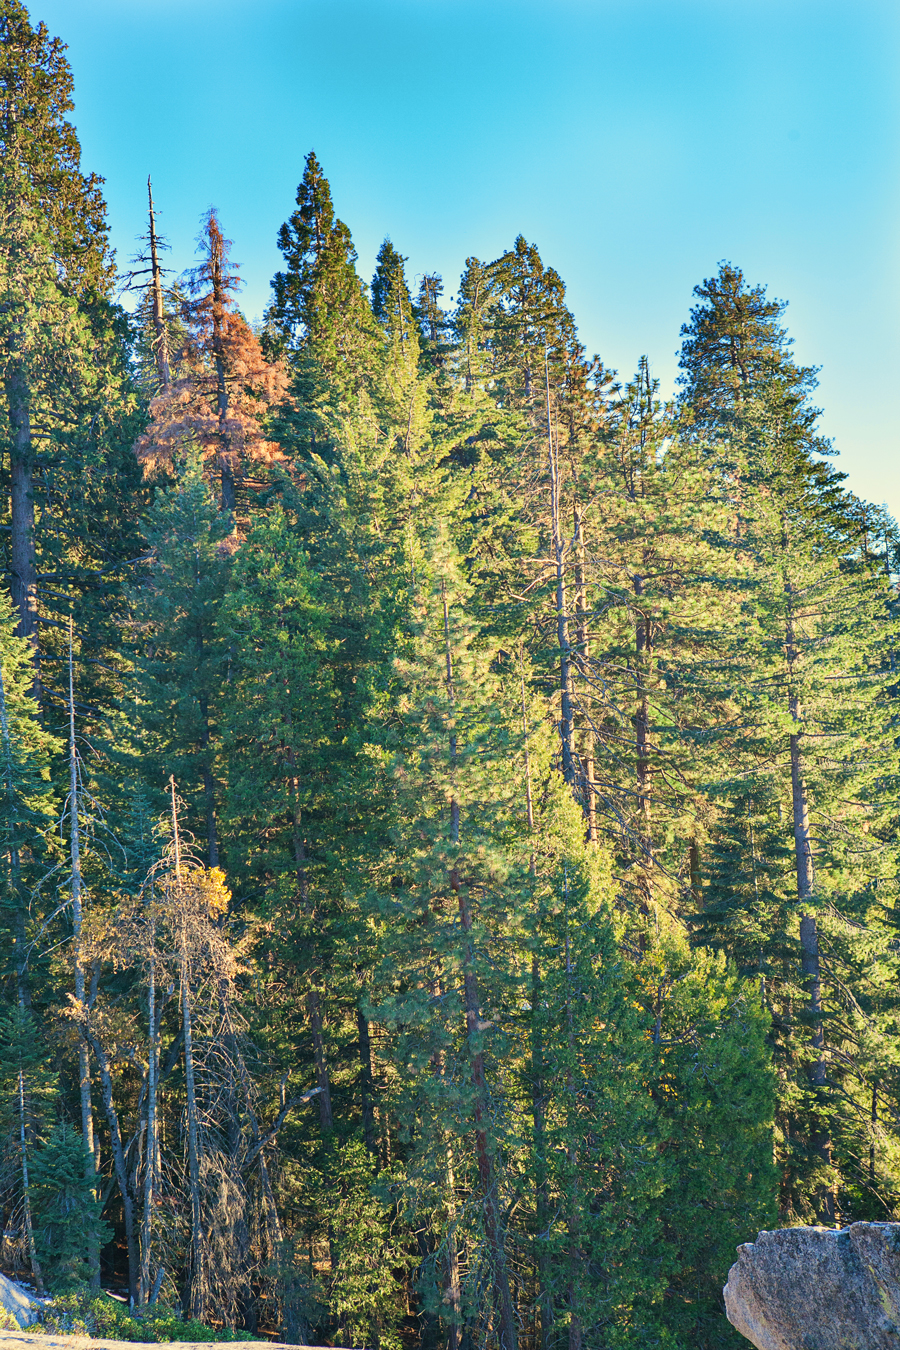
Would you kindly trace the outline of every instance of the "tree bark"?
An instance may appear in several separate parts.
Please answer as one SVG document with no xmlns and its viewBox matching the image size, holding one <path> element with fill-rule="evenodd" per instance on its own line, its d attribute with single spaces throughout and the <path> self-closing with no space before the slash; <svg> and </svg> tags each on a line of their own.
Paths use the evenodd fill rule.
<svg viewBox="0 0 900 1350">
<path fill-rule="evenodd" d="M 582 1322 L 580 1312 L 583 1255 L 581 1249 L 581 1207 L 579 1181 L 579 1160 L 575 1137 L 577 1133 L 577 1115 L 575 1109 L 576 1089 L 574 1079 L 574 1067 L 576 1056 L 572 1003 L 573 996 L 572 981 L 573 973 L 568 925 L 568 879 L 566 874 L 565 885 L 566 929 L 565 946 L 566 978 L 566 1013 L 569 1062 L 567 1073 L 568 1125 L 567 1158 L 569 1173 L 569 1187 L 567 1220 L 568 1240 L 568 1285 L 567 1289 L 569 1312 L 568 1350 L 582 1350 Z"/>
<path fill-rule="evenodd" d="M 561 520 L 558 450 L 554 451 L 551 414 L 549 372 L 545 362 L 547 429 L 551 500 L 551 536 L 556 575 L 556 594 L 555 603 L 558 645 L 560 653 L 560 734 L 562 769 L 565 780 L 573 789 L 577 784 L 577 762 L 574 743 L 574 725 L 572 683 L 572 656 L 566 608 L 566 583 L 565 542 L 563 538 Z"/>
<path fill-rule="evenodd" d="M 330 1131 L 334 1128 L 329 1075 L 324 1037 L 324 1023 L 318 990 L 313 986 L 308 991 L 305 1000 L 310 1023 L 317 1082 L 320 1119 L 323 1131 Z M 293 748 L 288 748 L 288 760 L 292 771 L 290 778 L 292 801 L 292 828 L 296 875 L 302 908 L 305 914 L 310 914 L 310 901 L 309 880 L 306 864 L 306 849 L 301 827 L 299 781 L 294 771 L 296 757 Z"/>
<path fill-rule="evenodd" d="M 590 640 L 587 624 L 585 549 L 583 513 L 580 506 L 576 504 L 574 508 L 574 538 L 576 561 L 576 667 L 585 691 L 589 690 Z M 584 750 L 581 772 L 583 803 L 587 824 L 587 835 L 589 842 L 595 843 L 597 839 L 595 781 L 595 743 L 589 701 L 588 708 L 584 713 L 582 734 Z M 587 701 L 590 695 L 586 692 L 582 697 Z"/>
<path fill-rule="evenodd" d="M 489 1100 L 482 1053 L 479 1047 L 480 1010 L 477 977 L 474 967 L 474 952 L 471 938 L 472 920 L 465 888 L 455 871 L 451 876 L 451 886 L 456 893 L 462 929 L 465 936 L 463 989 L 466 1024 L 474 1099 L 476 1157 L 480 1184 L 485 1235 L 492 1262 L 496 1313 L 499 1321 L 499 1350 L 517 1350 L 517 1331 L 504 1252 L 504 1243 L 497 1210 L 496 1181 L 488 1143 L 487 1124 L 489 1113 Z"/>
<path fill-rule="evenodd" d="M 147 1111 L 147 1128 L 140 1249 L 139 1303 L 143 1305 L 149 1300 L 151 1286 L 150 1277 L 152 1238 L 152 1216 L 157 1164 L 158 1141 L 157 1102 L 158 1061 L 158 1034 L 156 1007 L 156 978 L 155 955 L 151 953 L 148 987 L 148 1012 L 149 1034 L 148 1038 Z"/>
<path fill-rule="evenodd" d="M 35 524 L 30 394 L 26 373 L 19 362 L 13 361 L 5 382 L 10 428 L 11 590 L 13 603 L 18 613 L 17 635 L 26 639 L 32 649 L 34 668 L 33 694 L 40 700 L 39 633 L 37 611 L 37 577 L 35 561 Z"/>
<path fill-rule="evenodd" d="M 19 1134 L 25 1228 L 31 1268 L 37 1294 L 43 1297 L 44 1289 L 42 1272 L 36 1250 L 33 1231 L 30 1185 L 27 1150 L 27 1136 L 25 1107 L 24 1072 L 20 1066 L 18 1075 Z"/>
<path fill-rule="evenodd" d="M 221 485 L 221 505 L 224 510 L 234 511 L 236 504 L 234 471 L 231 455 L 230 435 L 227 424 L 229 401 L 224 352 L 223 318 L 227 298 L 224 286 L 221 236 L 217 234 L 211 242 L 210 271 L 213 289 L 212 320 L 213 329 L 212 339 L 216 376 L 216 403 L 219 422 Z"/>
<path fill-rule="evenodd" d="M 72 896 L 75 997 L 80 1009 L 85 1009 L 85 982 L 81 948 L 83 915 L 83 889 L 80 859 L 80 787 L 75 733 L 74 692 L 73 620 L 69 617 L 69 650 L 68 667 L 69 689 L 69 757 L 71 890 Z M 79 1088 L 83 1146 L 85 1158 L 85 1176 L 92 1191 L 96 1195 L 95 1150 L 91 1093 L 89 1049 L 83 1021 L 79 1018 Z M 90 1256 L 92 1289 L 99 1290 L 100 1282 L 99 1250 L 92 1241 Z"/>
<path fill-rule="evenodd" d="M 158 241 L 155 225 L 155 216 L 151 180 L 148 174 L 149 226 L 149 235 L 151 255 L 151 281 L 152 315 L 155 334 L 154 353 L 161 388 L 168 389 L 171 383 L 168 335 L 165 320 L 162 279 L 162 273 L 158 253 Z"/>
<path fill-rule="evenodd" d="M 552 1327 L 552 1300 L 550 1292 L 550 1260 L 545 1246 L 550 1222 L 549 1196 L 547 1183 L 543 1035 L 541 1019 L 542 985 L 538 952 L 535 947 L 532 954 L 531 975 L 531 1090 L 534 1153 L 535 1159 L 536 1248 L 537 1292 L 539 1327 L 539 1350 L 550 1350 Z M 523 736 L 526 800 L 526 816 L 531 846 L 529 872 L 533 879 L 536 873 L 534 843 L 535 821 L 531 782 L 529 736 L 524 673 L 520 651 L 522 728 Z"/>
<path fill-rule="evenodd" d="M 101 1097 L 110 1133 L 110 1142 L 116 1180 L 122 1202 L 128 1264 L 128 1286 L 130 1296 L 134 1302 L 138 1302 L 140 1261 L 136 1231 L 134 1201 L 130 1185 L 118 1114 L 114 1101 L 112 1076 L 108 1057 L 99 1038 L 90 1026 L 85 1013 L 82 1020 L 85 1035 L 93 1051 L 100 1078 Z"/>
<path fill-rule="evenodd" d="M 359 1039 L 359 1054 L 361 1070 L 361 1111 L 365 1144 L 372 1156 L 377 1158 L 378 1152 L 374 1113 L 374 1091 L 371 1044 L 368 1021 L 360 1008 L 357 1008 L 357 1020 Z"/>
<path fill-rule="evenodd" d="M 215 799 L 215 788 L 212 770 L 211 741 L 210 733 L 208 699 L 206 694 L 201 692 L 199 696 L 199 705 L 201 720 L 201 744 L 203 752 L 203 763 L 202 768 L 209 863 L 210 867 L 217 867 L 219 862 L 216 822 Z"/>
<path fill-rule="evenodd" d="M 648 910 L 653 896 L 653 873 L 654 859 L 652 828 L 652 786 L 649 696 L 647 686 L 650 663 L 652 659 L 652 635 L 649 618 L 639 613 L 635 631 L 636 653 L 635 665 L 637 704 L 635 719 L 635 742 L 637 765 L 637 789 L 639 808 L 638 839 L 641 855 L 644 897 Z M 639 599 L 643 593 L 643 578 L 635 576 L 633 582 L 635 593 Z"/>
<path fill-rule="evenodd" d="M 186 1108 L 188 1131 L 188 1156 L 191 1208 L 190 1317 L 204 1320 L 206 1311 L 206 1264 L 205 1235 L 203 1227 L 200 1182 L 201 1143 L 194 1068 L 193 1051 L 190 964 L 187 944 L 186 915 L 182 912 L 180 842 L 174 779 L 170 775 L 171 803 L 178 908 L 180 994 L 185 1063 Z"/>
<path fill-rule="evenodd" d="M 546 1247 L 550 1222 L 550 1206 L 547 1180 L 543 1036 L 540 1018 L 542 986 L 538 956 L 535 952 L 532 956 L 531 976 L 532 1040 L 531 1051 L 532 1057 L 531 1090 L 535 1163 L 536 1237 L 537 1298 L 539 1321 L 539 1350 L 550 1350 L 553 1318 L 552 1310 L 550 1262 Z"/>
<path fill-rule="evenodd" d="M 797 894 L 801 909 L 800 924 L 801 974 L 808 998 L 812 1055 L 809 1068 L 810 1083 L 817 1098 L 821 1098 L 827 1085 L 827 1072 L 821 992 L 821 973 L 817 919 L 811 908 L 815 879 L 808 795 L 804 770 L 802 744 L 802 705 L 795 681 L 798 654 L 793 618 L 789 607 L 786 629 L 786 648 L 789 672 L 789 712 L 794 730 L 790 736 L 791 787 Z M 833 1146 L 827 1121 L 817 1112 L 810 1136 L 810 1146 L 827 1169 L 832 1166 Z M 833 1184 L 826 1184 L 819 1188 L 818 1198 L 819 1217 L 824 1224 L 834 1224 L 835 1198 Z M 790 604 L 791 584 L 786 582 L 785 588 Z"/>
<path fill-rule="evenodd" d="M 449 881 L 451 890 L 456 897 L 463 935 L 463 993 L 472 1085 L 474 1090 L 475 1144 L 481 1194 L 485 1235 L 491 1258 L 494 1288 L 495 1310 L 499 1323 L 499 1350 L 517 1350 L 517 1329 L 496 1202 L 496 1181 L 488 1143 L 487 1126 L 489 1103 L 483 1056 L 480 1047 L 480 1007 L 472 932 L 472 920 L 467 891 L 455 864 L 450 869 Z M 446 587 L 442 581 L 442 592 L 446 665 L 446 689 L 452 723 L 455 695 Z M 454 790 L 450 805 L 450 843 L 455 849 L 460 844 L 460 808 L 458 796 Z M 454 731 L 449 736 L 450 763 L 455 776 L 457 757 L 457 739 Z"/>
</svg>

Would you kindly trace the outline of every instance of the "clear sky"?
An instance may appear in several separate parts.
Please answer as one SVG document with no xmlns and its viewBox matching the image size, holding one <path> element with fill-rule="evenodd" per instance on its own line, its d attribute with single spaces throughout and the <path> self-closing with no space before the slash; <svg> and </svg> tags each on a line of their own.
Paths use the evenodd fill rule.
<svg viewBox="0 0 900 1350">
<path fill-rule="evenodd" d="M 821 366 L 822 429 L 833 438 L 853 490 L 900 513 L 900 464 L 896 408 L 900 400 L 900 11 L 897 0 L 402 0 L 31 0 L 31 11 L 69 44 L 84 165 L 105 176 L 113 239 L 123 266 L 144 227 L 146 173 L 150 172 L 176 270 L 190 263 L 201 211 L 215 203 L 247 282 L 241 303 L 249 317 L 262 314 L 277 261 L 276 230 L 290 212 L 306 152 L 314 147 L 332 184 L 337 211 L 351 228 L 366 278 L 385 234 L 409 259 L 409 275 L 440 270 L 451 299 L 466 256 L 496 257 L 521 231 L 563 276 L 584 343 L 626 376 L 644 351 L 669 392 L 693 287 L 727 257 L 789 304 L 788 323 L 800 361 Z"/>
</svg>

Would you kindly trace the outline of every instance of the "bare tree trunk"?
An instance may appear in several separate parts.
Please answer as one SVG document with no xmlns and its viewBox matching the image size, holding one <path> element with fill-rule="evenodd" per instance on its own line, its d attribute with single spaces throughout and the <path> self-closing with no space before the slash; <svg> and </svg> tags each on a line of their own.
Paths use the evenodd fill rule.
<svg viewBox="0 0 900 1350">
<path fill-rule="evenodd" d="M 447 1150 L 447 1181 L 449 1202 L 448 1211 L 448 1280 L 447 1295 L 450 1308 L 450 1325 L 448 1329 L 448 1350 L 459 1350 L 462 1328 L 460 1263 L 456 1230 L 457 1215 L 455 1185 L 455 1172 L 452 1146 L 448 1141 Z"/>
<path fill-rule="evenodd" d="M 114 1101 L 112 1076 L 108 1056 L 99 1038 L 88 1025 L 85 1014 L 82 1024 L 86 1036 L 94 1053 L 99 1073 L 101 1094 L 110 1134 L 110 1141 L 114 1170 L 122 1204 L 128 1263 L 128 1279 L 129 1295 L 134 1302 L 138 1302 L 140 1261 L 136 1229 L 133 1194 L 129 1182 L 128 1170 L 118 1114 Z"/>
<path fill-rule="evenodd" d="M 189 955 L 187 949 L 186 918 L 179 912 L 179 948 L 180 988 L 184 1045 L 189 1178 L 190 1182 L 191 1216 L 190 1316 L 202 1321 L 206 1313 L 206 1265 L 205 1234 L 203 1230 L 200 1179 L 201 1145 L 194 1067 L 191 1005 L 192 999 Z M 180 842 L 177 815 L 174 778 L 170 775 L 171 803 L 176 869 L 176 880 L 180 899 L 181 881 Z"/>
<path fill-rule="evenodd" d="M 330 1082 L 324 1038 L 324 1027 L 318 990 L 312 987 L 307 994 L 306 1001 L 310 1022 L 315 1060 L 317 1085 L 320 1090 L 318 1098 L 322 1129 L 327 1132 L 334 1128 L 333 1115 L 330 1090 Z"/>
<path fill-rule="evenodd" d="M 74 692 L 73 620 L 70 615 L 68 668 L 69 688 L 69 761 L 71 890 L 72 896 L 75 997 L 80 1009 L 85 1010 L 85 982 L 81 948 L 83 913 L 83 889 L 80 856 L 80 784 L 75 733 Z M 79 1017 L 79 1086 L 83 1148 L 85 1157 L 85 1177 L 92 1191 L 96 1195 L 95 1147 L 94 1138 L 89 1052 L 83 1019 Z M 100 1283 L 99 1249 L 93 1239 L 89 1255 L 92 1287 L 98 1291 Z"/>
<path fill-rule="evenodd" d="M 155 216 L 150 175 L 148 175 L 149 225 L 149 233 L 151 256 L 151 279 L 152 315 L 155 333 L 154 352 L 160 384 L 163 389 L 168 389 L 171 383 L 169 351 L 163 299 L 162 273 L 158 253 L 158 241 L 155 225 Z"/>
<path fill-rule="evenodd" d="M 229 399 L 225 366 L 222 318 L 225 310 L 226 296 L 223 282 L 221 245 L 211 247 L 210 272 L 213 290 L 212 321 L 213 325 L 212 342 L 216 374 L 216 398 L 219 423 L 221 483 L 221 505 L 224 510 L 234 511 L 236 504 L 234 471 L 231 457 L 231 439 L 227 425 Z"/>
<path fill-rule="evenodd" d="M 149 1026 L 148 1049 L 148 1064 L 147 1129 L 143 1203 L 140 1245 L 139 1303 L 143 1305 L 148 1301 L 151 1287 L 152 1214 L 156 1179 L 158 1144 L 157 1099 L 158 1069 L 158 1034 L 156 1007 L 156 972 L 155 950 L 151 955 L 148 986 L 148 1014 Z"/>
</svg>

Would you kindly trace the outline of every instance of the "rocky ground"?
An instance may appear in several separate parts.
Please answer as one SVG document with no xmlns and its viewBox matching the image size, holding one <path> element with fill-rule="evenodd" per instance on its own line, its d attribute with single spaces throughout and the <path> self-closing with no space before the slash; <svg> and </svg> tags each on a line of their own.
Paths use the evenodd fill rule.
<svg viewBox="0 0 900 1350">
<path fill-rule="evenodd" d="M 150 1350 L 149 1344 L 92 1338 L 83 1336 L 45 1335 L 0 1331 L 0 1350 Z M 247 1341 L 234 1344 L 233 1350 L 296 1350 L 295 1346 L 288 1349 L 270 1341 Z M 202 1342 L 172 1343 L 173 1350 L 178 1346 L 180 1350 L 227 1350 L 221 1344 Z M 154 1344 L 153 1350 L 166 1350 L 166 1346 Z"/>
</svg>

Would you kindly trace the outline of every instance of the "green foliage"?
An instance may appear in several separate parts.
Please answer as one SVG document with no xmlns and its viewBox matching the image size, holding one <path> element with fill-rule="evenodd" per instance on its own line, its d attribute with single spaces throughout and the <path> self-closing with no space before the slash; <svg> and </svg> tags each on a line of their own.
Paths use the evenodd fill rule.
<svg viewBox="0 0 900 1350">
<path fill-rule="evenodd" d="M 722 957 L 692 953 L 676 935 L 652 944 L 639 968 L 640 1000 L 653 1019 L 653 1089 L 664 1178 L 656 1211 L 666 1288 L 663 1302 L 655 1311 L 659 1322 L 698 1350 L 723 1346 L 722 1289 L 742 1235 L 777 1225 L 777 1173 L 772 1155 L 777 1083 L 766 1039 L 770 1020 L 761 1002 L 758 983 L 740 978 Z M 727 1343 L 740 1344 L 736 1332 Z"/>
<path fill-rule="evenodd" d="M 0 1012 L 0 1081 L 2 1085 L 2 1100 L 0 1104 L 4 1126 L 18 1133 L 20 1104 L 18 1098 L 19 1076 L 21 1072 L 25 1099 L 26 1123 L 30 1139 L 43 1133 L 56 1100 L 58 1089 L 51 1063 L 51 1048 L 47 1043 L 46 1034 L 39 1027 L 30 1011 L 17 1004 Z"/>
<path fill-rule="evenodd" d="M 251 1332 L 225 1330 L 180 1317 L 174 1309 L 158 1303 L 142 1309 L 129 1310 L 126 1304 L 108 1295 L 98 1296 L 86 1288 L 82 1288 L 54 1298 L 32 1330 L 48 1335 L 76 1335 L 139 1342 L 237 1342 L 255 1339 Z"/>
<path fill-rule="evenodd" d="M 111 1239 L 113 1230 L 100 1219 L 100 1205 L 92 1186 L 85 1176 L 84 1146 L 80 1135 L 64 1122 L 55 1126 L 44 1143 L 33 1155 L 31 1167 L 34 1235 L 44 1277 L 55 1291 L 70 1291 L 90 1279 L 90 1251 Z"/>
<path fill-rule="evenodd" d="M 333 1246 L 333 1267 L 327 1295 L 328 1310 L 338 1323 L 338 1338 L 351 1345 L 376 1344 L 384 1350 L 400 1350 L 402 1343 L 397 1331 L 402 1314 L 402 1286 L 399 1278 L 413 1264 L 405 1248 L 404 1236 L 387 1197 L 390 1178 L 377 1176 L 371 1156 L 359 1139 L 350 1139 L 334 1162 L 334 1180 L 327 1193 L 324 1216 L 328 1222 Z"/>
<path fill-rule="evenodd" d="M 13 0 L 0 0 L 0 77 L 14 113 L 0 128 L 0 354 L 14 606 L 0 598 L 3 735 L 0 750 L 0 1086 L 2 1218 L 58 1291 L 44 1329 L 141 1340 L 239 1340 L 148 1300 L 162 1286 L 229 1327 L 381 1347 L 488 1344 L 704 1350 L 733 1343 L 719 1294 L 736 1245 L 778 1221 L 895 1216 L 900 1199 L 897 953 L 896 528 L 844 490 L 816 428 L 815 372 L 792 361 L 781 305 L 729 264 L 701 286 L 684 337 L 681 396 L 663 407 L 647 359 L 625 386 L 581 349 L 562 278 L 521 235 L 494 261 L 468 258 L 452 315 L 431 273 L 412 297 L 402 254 L 386 239 L 369 292 L 319 160 L 308 155 L 260 336 L 227 300 L 236 283 L 213 212 L 192 311 L 178 285 L 162 294 L 174 382 L 154 368 L 146 296 L 133 323 L 109 300 L 111 275 L 98 181 L 81 174 L 63 49 Z M 75 718 L 81 777 L 83 918 L 73 941 L 62 853 L 72 843 L 69 771 L 55 733 L 67 725 L 68 615 L 74 614 Z M 96 1252 L 113 1228 L 138 1308 L 96 1296 Z M 222 469 L 224 510 L 204 479 L 203 449 Z M 241 458 L 267 467 L 231 493 Z M 98 1162 L 68 1123 L 80 1115 Z M 143 481 L 154 456 L 171 476 Z"/>
</svg>

